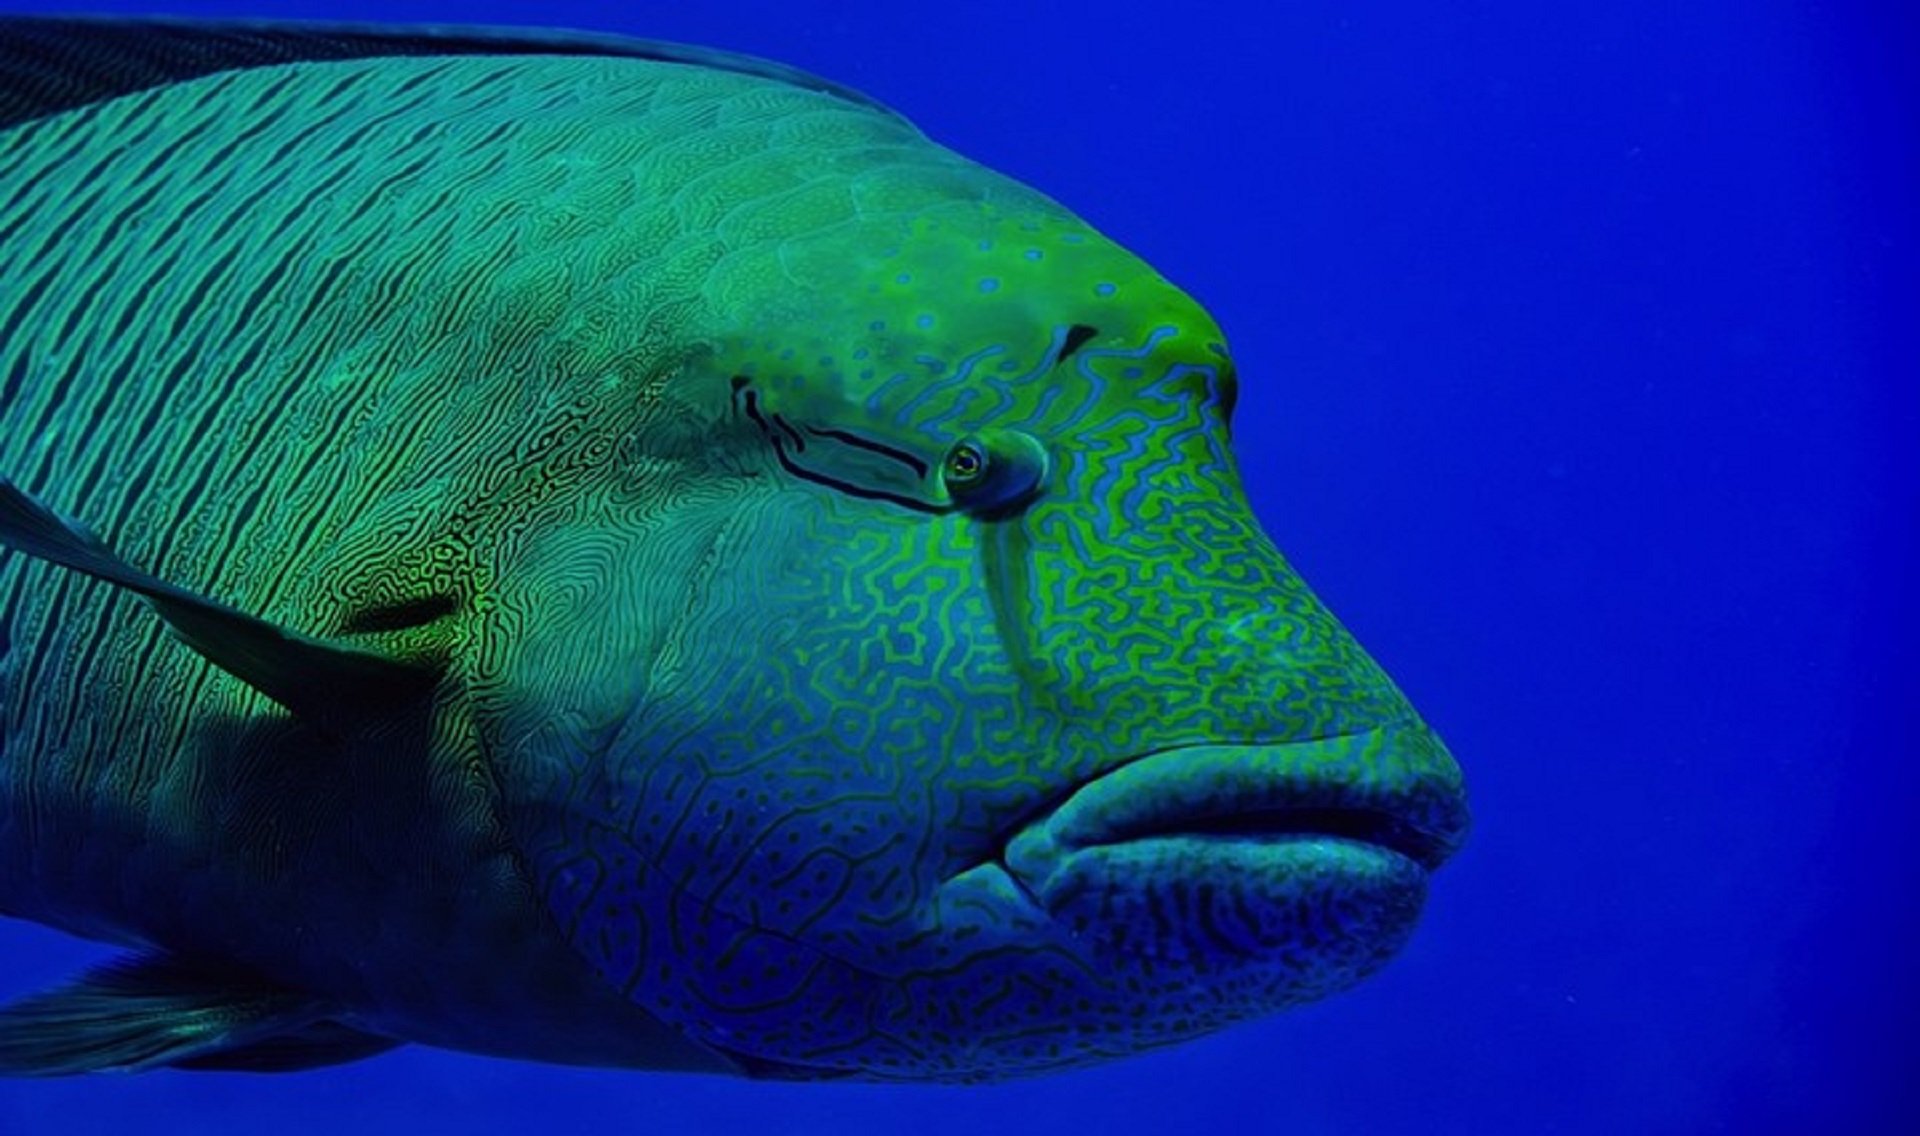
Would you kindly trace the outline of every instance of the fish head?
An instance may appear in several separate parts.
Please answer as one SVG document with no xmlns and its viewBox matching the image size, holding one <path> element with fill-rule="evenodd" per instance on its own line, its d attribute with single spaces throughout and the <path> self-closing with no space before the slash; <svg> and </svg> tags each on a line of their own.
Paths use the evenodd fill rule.
<svg viewBox="0 0 1920 1136">
<path fill-rule="evenodd" d="M 960 201 L 780 245 L 779 254 L 711 274 L 707 322 L 653 398 L 658 412 L 620 443 L 625 481 L 521 538 L 500 579 L 520 581 L 477 714 L 517 843 L 556 925 L 610 984 L 699 1041 L 769 1075 L 972 1080 L 1047 1070 L 1155 1047 L 1340 990 L 1374 971 L 1409 938 L 1433 872 L 1460 844 L 1468 822 L 1459 770 L 1443 745 L 1277 551 L 1247 503 L 1229 438 L 1239 379 L 1219 328 L 1200 306 L 1126 252 L 1048 203 Z"/>
</svg>

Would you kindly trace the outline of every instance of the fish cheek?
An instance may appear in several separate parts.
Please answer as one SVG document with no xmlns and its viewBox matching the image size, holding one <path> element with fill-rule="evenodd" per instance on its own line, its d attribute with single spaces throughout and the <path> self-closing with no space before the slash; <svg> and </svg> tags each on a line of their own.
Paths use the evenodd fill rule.
<svg viewBox="0 0 1920 1136">
<path fill-rule="evenodd" d="M 965 865 L 952 849 L 962 828 L 984 839 L 1000 826 L 1009 771 L 985 758 L 1018 751 L 1020 680 L 1001 653 L 975 526 L 960 516 L 932 519 L 807 486 L 708 510 L 690 505 L 641 535 L 556 534 L 534 542 L 514 567 L 502 594 L 479 687 L 489 756 L 503 786 L 509 827 L 557 929 L 604 980 L 648 1012 L 705 1041 L 770 1061 L 915 1061 L 868 1038 L 873 1020 L 893 1018 L 971 1046 L 960 1005 L 993 999 L 1016 974 L 1067 984 L 1072 963 L 1048 943 L 1058 930 L 1013 887 L 976 871 L 959 887 L 940 886 Z M 656 548 L 646 580 L 621 579 L 647 543 Z"/>
<path fill-rule="evenodd" d="M 798 536 L 786 513 L 760 499 L 708 485 L 687 486 L 647 514 L 552 525 L 525 538 L 490 594 L 469 679 L 477 730 L 501 791 L 508 829 L 557 928 L 606 980 L 638 1000 L 642 983 L 685 988 L 689 972 L 704 967 L 699 949 L 668 942 L 667 927 L 701 924 L 713 934 L 750 932 L 755 912 L 736 919 L 705 904 L 687 867 L 735 853 L 753 837 L 752 817 L 779 803 L 762 790 L 743 806 L 728 779 L 724 799 L 713 788 L 747 761 L 740 745 L 729 745 L 729 720 L 766 720 L 753 707 L 780 701 L 753 684 L 801 616 L 768 612 L 762 605 Z M 670 1008 L 648 1004 L 648 1010 L 671 1017 Z"/>
<path fill-rule="evenodd" d="M 749 537 L 726 499 L 717 497 L 641 515 L 595 514 L 590 521 L 571 519 L 531 534 L 510 562 L 501 563 L 483 615 L 471 677 L 479 712 L 509 761 L 526 746 L 551 768 L 540 784 L 550 790 L 557 774 L 575 787 L 564 800 L 547 800 L 546 806 L 582 810 L 604 822 L 614 820 L 643 754 L 632 751 L 632 740 L 655 724 L 688 715 L 704 696 L 704 681 L 716 676 L 715 645 L 727 640 L 719 598 L 739 588 L 735 566 Z M 592 782 L 600 782 L 606 793 L 590 799 L 579 794 Z"/>
</svg>

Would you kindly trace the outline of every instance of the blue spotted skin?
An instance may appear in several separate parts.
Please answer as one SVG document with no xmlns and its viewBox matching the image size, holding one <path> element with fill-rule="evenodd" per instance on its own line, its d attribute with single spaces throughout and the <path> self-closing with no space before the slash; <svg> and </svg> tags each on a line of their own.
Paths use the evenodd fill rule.
<svg viewBox="0 0 1920 1136">
<path fill-rule="evenodd" d="M 1377 969 L 1411 933 L 1428 879 L 1466 827 L 1458 767 L 1392 684 L 1300 582 L 1248 511 L 1228 438 L 1238 379 L 1221 332 L 1197 304 L 1057 204 L 933 145 L 890 112 L 764 77 L 646 61 L 531 57 L 345 60 L 233 71 L 110 100 L 1 133 L 0 222 L 1 469 L 156 574 L 285 625 L 440 668 L 432 697 L 400 720 L 341 736 L 318 731 L 174 642 L 126 595 L 14 555 L 0 561 L 0 909 L 83 933 L 234 964 L 323 1001 L 328 1019 L 381 1036 L 538 1059 L 791 1077 L 976 1080 L 1058 1069 L 1166 1044 L 1342 989 Z"/>
</svg>

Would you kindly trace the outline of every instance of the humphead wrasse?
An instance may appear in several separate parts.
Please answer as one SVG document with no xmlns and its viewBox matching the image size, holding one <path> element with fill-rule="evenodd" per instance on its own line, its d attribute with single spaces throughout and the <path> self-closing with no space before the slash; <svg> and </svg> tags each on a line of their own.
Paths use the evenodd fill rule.
<svg viewBox="0 0 1920 1136">
<path fill-rule="evenodd" d="M 414 1043 L 543 1061 L 801 1079 L 979 1080 L 1066 1068 L 1172 1043 L 1350 987 L 1397 952 L 1468 821 L 1458 767 L 1400 693 L 1290 569 L 1249 510 L 1228 441 L 1238 379 L 1221 331 L 1198 304 L 1058 204 L 944 149 L 860 94 L 770 63 L 666 44 L 547 32 L 12 19 L 0 21 L 0 607 L 0 911 L 127 948 L 120 961 L 0 1010 L 0 1072 L 315 1068 Z"/>
</svg>

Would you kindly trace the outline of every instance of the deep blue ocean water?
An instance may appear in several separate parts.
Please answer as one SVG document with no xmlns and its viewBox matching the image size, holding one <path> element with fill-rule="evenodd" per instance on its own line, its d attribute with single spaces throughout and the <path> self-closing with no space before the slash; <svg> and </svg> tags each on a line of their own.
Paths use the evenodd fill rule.
<svg viewBox="0 0 1920 1136">
<path fill-rule="evenodd" d="M 0 1135 L 105 1134 L 914 1133 L 1834 1133 L 1919 1131 L 1915 908 L 1920 889 L 1916 609 L 1920 360 L 1912 347 L 1920 127 L 1905 72 L 1920 62 L 1920 23 L 1893 6 L 1722 0 L 1572 6 L 1493 0 L 1464 4 L 871 2 L 217 4 L 179 0 L 165 10 L 570 24 L 729 47 L 795 63 L 862 88 L 902 109 L 938 140 L 1060 198 L 1205 302 L 1228 329 L 1244 384 L 1235 437 L 1258 509 L 1283 549 L 1448 740 L 1467 770 L 1478 823 L 1470 848 L 1441 873 L 1416 941 L 1386 972 L 1343 997 L 1149 1057 L 1049 1079 L 978 1088 L 795 1086 L 548 1068 L 413 1049 L 341 1069 L 281 1078 L 175 1074 L 0 1085 Z M 102 952 L 38 928 L 0 923 L 0 995 L 47 985 Z"/>
</svg>

